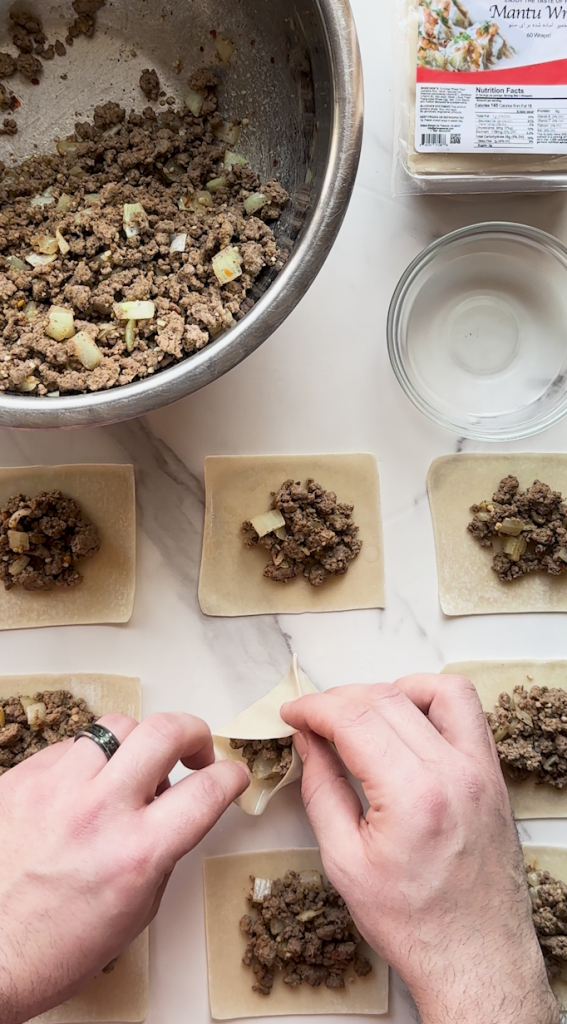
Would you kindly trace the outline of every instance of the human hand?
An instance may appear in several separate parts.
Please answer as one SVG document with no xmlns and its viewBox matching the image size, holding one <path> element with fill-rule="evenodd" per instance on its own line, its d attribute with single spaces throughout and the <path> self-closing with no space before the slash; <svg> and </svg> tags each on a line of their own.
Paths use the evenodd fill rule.
<svg viewBox="0 0 567 1024">
<path fill-rule="evenodd" d="M 115 957 L 150 923 L 157 911 L 170 874 L 178 860 L 201 840 L 228 806 L 249 785 L 246 767 L 228 760 L 215 765 L 210 731 L 203 721 L 185 714 L 153 714 L 141 723 L 122 715 L 106 715 L 100 720 L 122 744 L 108 763 L 102 750 L 89 739 L 69 740 L 44 749 L 0 777 L 0 1021 L 4 1024 L 18 1024 L 70 997 Z M 179 760 L 196 772 L 170 788 L 166 777 Z"/>
<path fill-rule="evenodd" d="M 401 679 L 395 685 L 347 686 L 304 697 L 280 709 L 283 719 L 301 732 L 293 738 L 304 765 L 302 792 L 308 816 L 318 839 L 327 876 L 344 898 L 362 935 L 399 973 L 411 990 L 425 1024 L 558 1024 L 558 1008 L 550 988 L 534 929 L 521 851 L 496 750 L 473 683 L 458 676 L 417 675 Z M 346 775 L 345 766 L 361 783 L 370 806 L 366 814 Z"/>
</svg>

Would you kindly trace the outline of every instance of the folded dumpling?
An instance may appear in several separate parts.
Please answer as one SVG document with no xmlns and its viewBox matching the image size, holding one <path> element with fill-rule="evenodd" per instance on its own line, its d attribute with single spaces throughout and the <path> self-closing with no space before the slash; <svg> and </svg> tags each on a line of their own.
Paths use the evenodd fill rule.
<svg viewBox="0 0 567 1024">
<path fill-rule="evenodd" d="M 291 738 L 295 730 L 285 723 L 280 715 L 280 709 L 283 704 L 306 694 L 318 692 L 298 663 L 297 655 L 294 654 L 290 669 L 280 682 L 263 698 L 253 704 L 227 725 L 213 732 L 213 742 L 217 760 L 228 759 L 244 761 L 249 766 L 252 776 L 251 784 L 236 802 L 248 814 L 257 815 L 262 813 L 275 793 L 301 776 L 302 764 L 291 742 Z"/>
</svg>

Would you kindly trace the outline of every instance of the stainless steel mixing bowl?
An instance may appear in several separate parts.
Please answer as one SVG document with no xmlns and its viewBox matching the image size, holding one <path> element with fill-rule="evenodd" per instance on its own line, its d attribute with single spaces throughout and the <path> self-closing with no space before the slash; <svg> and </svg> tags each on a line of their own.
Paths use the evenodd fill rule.
<svg viewBox="0 0 567 1024">
<path fill-rule="evenodd" d="M 146 380 L 99 393 L 53 398 L 0 395 L 0 427 L 45 428 L 103 424 L 143 414 L 183 398 L 227 372 L 264 342 L 299 302 L 319 271 L 334 242 L 347 207 L 356 174 L 362 135 L 362 75 L 355 27 L 347 0 L 230 0 L 109 0 L 97 17 L 97 32 L 92 39 L 79 38 L 66 56 L 45 63 L 40 87 L 17 81 L 19 135 L 0 139 L 0 158 L 7 166 L 29 155 L 52 149 L 52 138 L 71 134 L 75 121 L 90 116 L 95 105 L 112 99 L 141 110 L 145 102 L 137 84 L 142 69 L 155 67 L 166 90 L 182 102 L 189 73 L 203 62 L 217 62 L 221 76 L 220 109 L 230 115 L 251 120 L 238 146 L 262 177 L 278 176 L 293 198 L 275 229 L 281 243 L 290 247 L 290 258 L 277 277 L 268 271 L 255 288 L 255 305 L 237 325 L 196 354 Z M 0 0 L 0 44 L 7 39 L 8 12 L 17 6 L 41 15 L 50 41 L 74 18 L 70 0 L 16 0 Z M 229 37 L 237 47 L 228 67 L 215 59 L 214 31 Z M 173 64 L 180 59 L 184 67 L 178 75 Z"/>
</svg>

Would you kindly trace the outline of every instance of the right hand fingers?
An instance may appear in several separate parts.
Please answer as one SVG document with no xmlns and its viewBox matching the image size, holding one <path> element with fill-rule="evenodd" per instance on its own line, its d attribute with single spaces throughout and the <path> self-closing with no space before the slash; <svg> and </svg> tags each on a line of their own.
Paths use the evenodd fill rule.
<svg viewBox="0 0 567 1024">
<path fill-rule="evenodd" d="M 304 696 L 293 702 L 284 704 L 280 711 L 282 718 L 300 732 L 312 731 L 334 743 L 341 758 L 350 772 L 361 781 L 370 804 L 375 808 L 392 799 L 393 791 L 391 781 L 394 777 L 400 785 L 410 785 L 421 763 L 419 758 L 403 741 L 384 718 L 368 704 L 325 693 Z"/>
<path fill-rule="evenodd" d="M 306 811 L 321 848 L 321 853 L 327 869 L 330 863 L 344 864 L 355 859 L 361 842 L 360 827 L 363 816 L 363 809 L 358 796 L 350 784 L 345 767 L 328 741 L 312 732 L 302 732 L 294 735 L 294 744 L 303 763 L 302 796 Z M 334 885 L 339 884 L 337 877 L 330 877 Z"/>
<path fill-rule="evenodd" d="M 450 745 L 466 755 L 477 757 L 481 754 L 493 756 L 494 750 L 488 734 L 486 720 L 478 694 L 472 682 L 465 677 L 455 675 L 415 674 L 398 679 L 396 684 L 423 713 Z"/>
</svg>

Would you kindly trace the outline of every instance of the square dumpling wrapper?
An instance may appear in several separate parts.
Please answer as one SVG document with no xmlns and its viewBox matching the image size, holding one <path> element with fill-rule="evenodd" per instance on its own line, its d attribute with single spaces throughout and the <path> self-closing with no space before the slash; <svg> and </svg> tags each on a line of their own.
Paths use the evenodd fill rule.
<svg viewBox="0 0 567 1024">
<path fill-rule="evenodd" d="M 98 528 L 101 539 L 101 549 L 93 558 L 80 560 L 77 567 L 84 579 L 77 587 L 57 587 L 47 592 L 38 591 L 28 592 L 16 587 L 7 592 L 0 583 L 0 630 L 76 624 L 128 622 L 132 615 L 135 587 L 136 529 L 134 470 L 131 465 L 94 465 L 37 466 L 0 469 L 0 508 L 12 496 L 19 492 L 31 497 L 42 491 L 58 490 L 76 500 L 84 513 Z"/>
<path fill-rule="evenodd" d="M 444 456 L 434 461 L 428 473 L 428 489 L 435 540 L 438 573 L 439 599 L 443 613 L 448 616 L 534 612 L 567 612 L 567 572 L 558 578 L 543 572 L 535 572 L 509 582 L 501 582 L 491 566 L 495 548 L 483 548 L 466 528 L 474 515 L 469 511 L 472 505 L 491 498 L 501 480 L 508 475 L 517 476 L 522 490 L 530 487 L 537 478 L 567 498 L 567 454 L 518 453 L 514 454 L 464 454 Z"/>
<path fill-rule="evenodd" d="M 385 607 L 384 566 L 378 471 L 375 457 L 370 454 L 346 454 L 342 455 L 317 455 L 210 457 L 205 460 L 206 507 L 202 559 L 199 586 L 199 599 L 202 611 L 207 615 L 224 616 L 318 612 Z M 358 527 L 363 549 L 350 564 L 346 574 L 329 579 L 316 588 L 301 576 L 287 583 L 279 583 L 262 576 L 270 554 L 262 547 L 246 548 L 241 527 L 243 522 L 270 508 L 271 494 L 290 478 L 304 482 L 311 477 L 325 489 L 336 492 L 338 501 L 354 504 L 353 519 Z"/>
<path fill-rule="evenodd" d="M 345 975 L 345 989 L 313 988 L 305 984 L 293 989 L 283 983 L 281 977 L 277 977 L 270 995 L 265 996 L 253 991 L 254 977 L 252 970 L 241 962 L 247 942 L 239 926 L 240 919 L 250 910 L 246 898 L 251 889 L 250 875 L 274 879 L 282 876 L 289 870 L 297 871 L 313 869 L 324 874 L 319 850 L 315 848 L 259 851 L 206 858 L 204 862 L 204 879 L 209 991 L 211 1016 L 216 1020 L 287 1015 L 322 1015 L 341 1014 L 378 1015 L 388 1012 L 388 965 L 363 943 L 362 952 L 372 961 L 373 971 L 362 979 L 352 972 Z"/>
<path fill-rule="evenodd" d="M 453 663 L 445 666 L 442 673 L 461 675 L 470 679 L 477 688 L 484 712 L 495 711 L 499 696 L 503 691 L 512 694 L 515 685 L 521 685 L 529 691 L 532 686 L 567 689 L 567 661 L 535 661 L 519 660 L 515 661 L 476 661 Z M 539 784 L 529 779 L 520 782 L 511 779 L 503 768 L 513 814 L 517 820 L 555 818 L 567 818 L 567 787 L 559 789 L 549 784 Z"/>
<path fill-rule="evenodd" d="M 83 992 L 60 1005 L 34 1018 L 33 1024 L 81 1024 L 99 1022 L 142 1022 L 147 1014 L 149 979 L 149 941 L 147 929 L 121 954 L 113 971 L 94 978 Z M 111 712 L 118 712 L 141 719 L 141 691 L 139 678 L 110 675 L 77 673 L 73 674 L 58 674 L 9 675 L 0 677 L 0 697 L 32 695 L 37 691 L 64 689 L 85 700 L 90 710 L 98 717 Z"/>
</svg>

